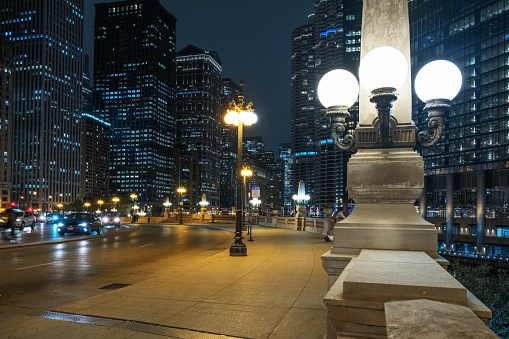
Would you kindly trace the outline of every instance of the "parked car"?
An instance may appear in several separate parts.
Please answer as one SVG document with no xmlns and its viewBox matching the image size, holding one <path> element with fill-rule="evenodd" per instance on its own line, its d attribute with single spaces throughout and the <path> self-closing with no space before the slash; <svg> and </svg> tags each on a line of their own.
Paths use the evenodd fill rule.
<svg viewBox="0 0 509 339">
<path fill-rule="evenodd" d="M 120 227 L 120 216 L 118 213 L 112 212 L 106 212 L 102 214 L 101 220 L 101 224 L 102 226 L 109 225 L 113 225 L 117 227 Z"/>
<path fill-rule="evenodd" d="M 67 233 L 84 233 L 88 235 L 95 231 L 98 234 L 100 234 L 102 226 L 99 218 L 94 215 L 90 213 L 71 213 L 59 221 L 57 225 L 57 230 L 60 235 L 64 235 Z"/>
</svg>

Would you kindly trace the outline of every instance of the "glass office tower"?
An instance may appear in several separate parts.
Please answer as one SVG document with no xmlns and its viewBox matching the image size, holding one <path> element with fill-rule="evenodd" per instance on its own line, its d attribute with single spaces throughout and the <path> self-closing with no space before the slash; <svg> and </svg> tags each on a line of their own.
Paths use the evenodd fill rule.
<svg viewBox="0 0 509 339">
<path fill-rule="evenodd" d="M 220 161 L 221 157 L 220 132 L 220 121 L 224 116 L 226 112 L 220 112 L 222 87 L 222 65 L 217 53 L 213 51 L 207 51 L 191 45 L 188 46 L 177 52 L 177 140 L 189 150 L 198 152 L 200 171 L 199 196 L 205 194 L 211 210 L 217 209 L 220 204 Z"/>
<path fill-rule="evenodd" d="M 412 65 L 412 74 L 414 78 L 420 68 L 433 59 L 446 59 L 456 64 L 461 70 L 463 77 L 463 85 L 449 112 L 443 135 L 435 146 L 420 150 L 425 161 L 428 216 L 445 216 L 447 182 L 451 181 L 450 196 L 454 201 L 454 217 L 476 217 L 477 186 L 485 184 L 486 214 L 490 217 L 506 217 L 509 200 L 509 172 L 508 168 L 509 154 L 509 48 L 509 2 L 497 0 L 476 1 L 472 0 L 462 1 L 456 0 L 446 1 L 431 0 L 426 2 L 415 1 L 409 2 L 411 33 Z M 413 118 L 420 130 L 426 128 L 426 114 L 422 112 L 423 104 L 414 97 L 413 110 Z"/>
<path fill-rule="evenodd" d="M 175 71 L 176 35 L 175 30 L 176 18 L 163 7 L 158 0 L 150 0 L 140 1 L 131 0 L 119 2 L 96 4 L 94 57 L 95 103 L 95 115 L 111 125 L 110 150 L 110 194 L 127 197 L 132 193 L 137 194 L 140 205 L 162 204 L 168 196 L 175 196 L 174 178 L 175 162 L 173 153 L 175 137 Z"/>
<path fill-rule="evenodd" d="M 13 62 L 16 78 L 14 85 L 13 116 L 12 121 L 2 121 L 2 127 L 13 128 L 13 199 L 19 202 L 22 208 L 46 209 L 49 201 L 67 203 L 79 199 L 81 130 L 82 81 L 83 0 L 30 0 L 22 1 L 0 0 L 1 19 L 0 26 L 1 33 L 8 39 L 13 50 Z"/>
</svg>

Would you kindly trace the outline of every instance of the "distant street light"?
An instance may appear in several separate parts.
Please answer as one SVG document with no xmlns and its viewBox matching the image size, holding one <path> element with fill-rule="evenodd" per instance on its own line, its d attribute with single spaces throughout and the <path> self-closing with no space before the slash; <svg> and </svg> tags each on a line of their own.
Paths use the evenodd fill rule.
<svg viewBox="0 0 509 339">
<path fill-rule="evenodd" d="M 183 187 L 179 187 L 177 190 L 178 193 L 180 193 L 180 199 L 179 203 L 180 213 L 179 224 L 183 224 L 182 214 L 183 210 L 182 207 L 183 203 L 182 198 L 182 194 L 186 192 L 186 189 Z"/>
<path fill-rule="evenodd" d="M 120 200 L 118 197 L 113 197 L 112 200 L 114 203 L 114 212 L 118 211 L 117 210 L 116 208 L 117 204 Z"/>
<path fill-rule="evenodd" d="M 243 140 L 242 136 L 243 130 L 243 125 L 252 125 L 257 121 L 257 117 L 252 108 L 252 104 L 251 102 L 244 107 L 243 83 L 241 81 L 240 90 L 238 97 L 238 104 L 233 100 L 231 101 L 225 117 L 225 123 L 237 126 L 238 135 L 237 164 L 237 194 L 236 217 L 236 223 L 235 240 L 230 249 L 230 256 L 247 256 L 247 250 L 246 246 L 242 241 L 242 190 L 240 189 L 242 180 L 242 144 Z"/>
<path fill-rule="evenodd" d="M 85 202 L 84 205 L 86 208 L 86 209 L 88 213 L 88 208 L 92 205 L 88 202 Z"/>
</svg>

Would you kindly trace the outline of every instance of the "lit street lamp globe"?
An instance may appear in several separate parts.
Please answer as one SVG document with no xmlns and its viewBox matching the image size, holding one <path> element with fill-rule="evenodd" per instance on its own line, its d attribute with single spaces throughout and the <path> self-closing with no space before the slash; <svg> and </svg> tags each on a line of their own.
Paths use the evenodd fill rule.
<svg viewBox="0 0 509 339">
<path fill-rule="evenodd" d="M 405 57 L 400 51 L 395 48 L 387 46 L 383 46 L 372 50 L 362 59 L 359 71 L 360 83 L 363 88 L 370 92 L 383 88 L 389 88 L 398 89 L 406 80 L 408 73 L 408 65 Z"/>
<path fill-rule="evenodd" d="M 415 90 L 417 95 L 422 101 L 427 102 L 436 99 L 445 99 L 451 101 L 460 91 L 462 84 L 462 76 L 460 71 L 456 65 L 449 61 L 445 60 L 435 60 L 425 65 L 418 73 L 415 80 Z"/>
<path fill-rule="evenodd" d="M 319 100 L 324 107 L 340 106 L 349 107 L 353 105 L 357 99 L 359 91 L 359 86 L 356 77 L 351 73 L 342 69 L 337 69 L 327 72 L 321 79 L 318 85 L 317 91 Z"/>
</svg>

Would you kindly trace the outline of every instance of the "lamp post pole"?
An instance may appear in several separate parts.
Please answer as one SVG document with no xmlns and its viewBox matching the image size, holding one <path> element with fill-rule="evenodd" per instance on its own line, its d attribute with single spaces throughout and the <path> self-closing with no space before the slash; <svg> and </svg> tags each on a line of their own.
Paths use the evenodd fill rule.
<svg viewBox="0 0 509 339">
<path fill-rule="evenodd" d="M 238 97 L 238 104 L 233 100 L 230 104 L 228 111 L 225 117 L 225 122 L 228 124 L 232 124 L 237 126 L 238 135 L 237 160 L 237 190 L 236 219 L 235 241 L 230 248 L 230 256 L 247 256 L 247 250 L 246 246 L 242 241 L 243 212 L 242 197 L 242 144 L 243 138 L 242 134 L 244 125 L 251 125 L 256 122 L 257 118 L 252 107 L 252 102 L 244 106 L 243 85 L 241 81 L 240 86 L 241 88 Z"/>
<path fill-rule="evenodd" d="M 180 193 L 179 210 L 180 208 L 179 224 L 183 224 L 182 211 L 183 213 L 182 204 L 183 204 L 182 199 L 182 194 L 186 192 L 186 189 L 183 187 L 179 187 L 177 190 L 178 193 Z"/>
</svg>

